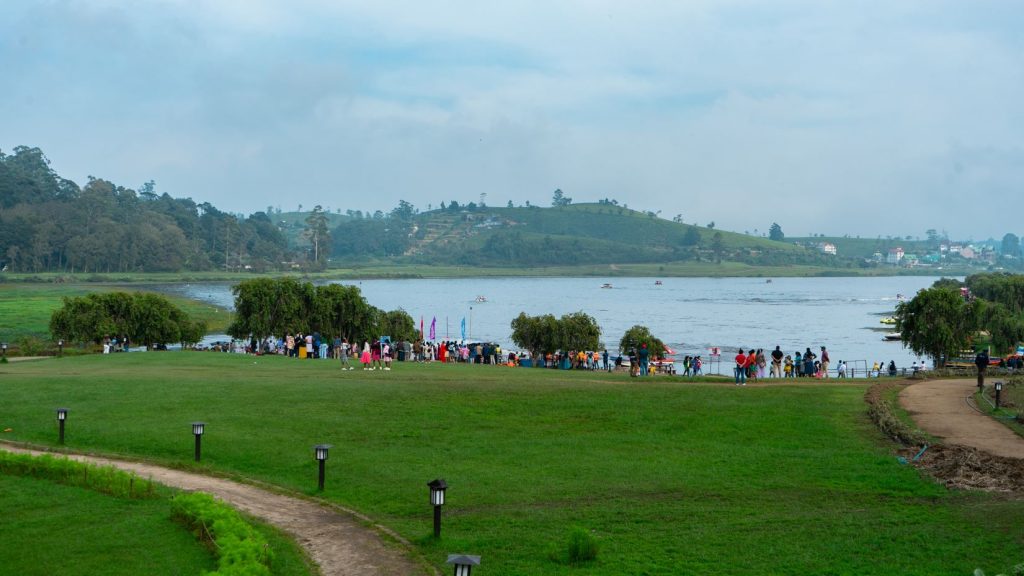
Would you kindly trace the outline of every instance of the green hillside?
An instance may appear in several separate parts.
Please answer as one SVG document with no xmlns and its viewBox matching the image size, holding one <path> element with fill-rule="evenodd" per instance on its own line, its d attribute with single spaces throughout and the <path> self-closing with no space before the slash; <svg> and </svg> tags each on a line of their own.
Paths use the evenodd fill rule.
<svg viewBox="0 0 1024 576">
<path fill-rule="evenodd" d="M 368 257 L 396 264 L 457 265 L 508 267 L 701 261 L 731 261 L 759 265 L 836 265 L 814 250 L 784 242 L 665 220 L 652 213 L 640 212 L 612 204 L 592 203 L 549 208 L 533 207 L 452 207 L 416 214 L 343 222 L 333 229 L 334 244 L 333 261 L 341 265 Z"/>
</svg>

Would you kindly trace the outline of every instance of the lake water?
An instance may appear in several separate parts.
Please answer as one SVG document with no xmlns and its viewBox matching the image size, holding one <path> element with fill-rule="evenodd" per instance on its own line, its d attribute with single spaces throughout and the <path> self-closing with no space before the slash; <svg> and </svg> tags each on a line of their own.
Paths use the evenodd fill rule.
<svg viewBox="0 0 1024 576">
<path fill-rule="evenodd" d="M 421 317 L 428 334 L 431 321 L 436 318 L 436 339 L 461 339 L 461 320 L 466 318 L 466 338 L 497 342 L 506 348 L 515 348 L 510 339 L 510 321 L 521 312 L 531 315 L 550 313 L 557 316 L 581 310 L 596 318 L 602 330 L 602 340 L 613 354 L 623 333 L 633 325 L 643 324 L 678 353 L 678 359 L 687 354 L 701 354 L 706 360 L 712 347 L 721 347 L 724 372 L 737 347 L 773 349 L 778 344 L 789 354 L 809 347 L 817 353 L 822 345 L 828 346 L 833 366 L 840 360 L 867 362 L 894 360 L 902 368 L 922 359 L 904 349 L 899 342 L 885 342 L 881 318 L 892 313 L 900 294 L 912 297 L 919 289 L 929 287 L 937 277 L 879 277 L 875 278 L 778 278 L 768 282 L 762 278 L 666 278 L 657 286 L 654 278 L 614 278 L 611 288 L 602 288 L 602 278 L 534 278 L 367 280 L 340 283 L 358 286 L 371 305 L 388 310 L 402 308 L 412 315 L 418 327 Z M 234 304 L 229 283 L 170 285 L 162 289 L 229 308 Z M 477 296 L 484 296 L 487 302 L 477 302 Z"/>
</svg>

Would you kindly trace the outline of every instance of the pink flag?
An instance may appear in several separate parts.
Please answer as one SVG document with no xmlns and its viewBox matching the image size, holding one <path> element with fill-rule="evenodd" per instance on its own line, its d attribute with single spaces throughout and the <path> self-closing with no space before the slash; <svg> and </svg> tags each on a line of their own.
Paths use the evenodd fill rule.
<svg viewBox="0 0 1024 576">
<path fill-rule="evenodd" d="M 430 340 L 432 341 L 436 339 L 436 315 L 432 320 L 430 331 Z"/>
</svg>

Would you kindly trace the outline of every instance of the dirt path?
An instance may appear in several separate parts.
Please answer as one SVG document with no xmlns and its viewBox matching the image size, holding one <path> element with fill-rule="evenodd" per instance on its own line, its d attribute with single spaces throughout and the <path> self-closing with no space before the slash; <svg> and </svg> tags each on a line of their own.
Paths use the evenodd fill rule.
<svg viewBox="0 0 1024 576">
<path fill-rule="evenodd" d="M 908 386 L 900 394 L 900 403 L 907 410 L 922 429 L 948 443 L 971 447 L 1000 457 L 1024 459 L 1024 439 L 990 417 L 979 412 L 966 400 L 976 391 L 976 381 L 969 379 L 950 380 L 928 380 Z"/>
<path fill-rule="evenodd" d="M 422 575 L 436 572 L 411 560 L 407 551 L 397 545 L 386 545 L 378 532 L 366 527 L 352 514 L 348 514 L 302 499 L 281 495 L 252 486 L 223 479 L 145 464 L 78 455 L 67 455 L 74 460 L 112 466 L 135 473 L 165 485 L 190 491 L 202 491 L 214 495 L 235 507 L 279 528 L 292 535 L 318 565 L 323 576 L 376 574 L 385 575 Z M 36 451 L 22 449 L 0 444 L 0 450 L 23 453 L 42 454 Z"/>
</svg>

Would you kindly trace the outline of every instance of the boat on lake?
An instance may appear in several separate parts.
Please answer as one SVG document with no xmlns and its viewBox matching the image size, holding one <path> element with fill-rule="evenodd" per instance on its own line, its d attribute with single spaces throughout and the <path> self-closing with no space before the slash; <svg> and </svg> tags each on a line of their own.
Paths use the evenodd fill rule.
<svg viewBox="0 0 1024 576">
<path fill-rule="evenodd" d="M 605 283 L 601 285 L 602 290 L 603 289 L 610 289 L 613 287 L 612 284 L 608 283 Z"/>
<path fill-rule="evenodd" d="M 896 324 L 896 320 L 894 317 L 888 316 L 887 317 L 883 317 L 880 321 L 881 324 L 888 325 L 894 325 Z"/>
<path fill-rule="evenodd" d="M 889 341 L 901 341 L 901 332 L 892 332 L 884 335 L 882 340 Z"/>
</svg>

